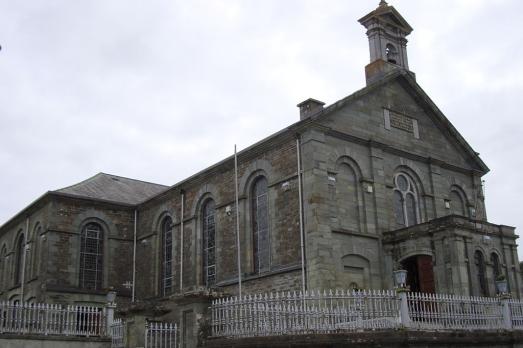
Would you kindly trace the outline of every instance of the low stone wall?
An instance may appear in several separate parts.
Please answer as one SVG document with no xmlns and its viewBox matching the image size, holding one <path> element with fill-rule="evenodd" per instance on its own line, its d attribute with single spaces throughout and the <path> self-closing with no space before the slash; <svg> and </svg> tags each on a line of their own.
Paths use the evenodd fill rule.
<svg viewBox="0 0 523 348">
<path fill-rule="evenodd" d="M 111 348 L 111 340 L 107 338 L 91 337 L 77 337 L 55 336 L 20 335 L 6 334 L 0 334 L 0 347 L 3 348 Z"/>
<path fill-rule="evenodd" d="M 385 348 L 398 348 L 402 347 L 419 348 L 475 348 L 480 347 L 503 348 L 523 348 L 523 332 L 506 332 L 502 331 L 494 332 L 463 331 L 445 332 L 428 332 L 401 330 L 391 330 L 389 331 L 381 331 L 339 334 L 326 334 L 286 336 L 260 337 L 236 339 L 211 339 L 203 343 L 202 348 L 259 348 L 263 347 L 280 348 L 339 348 L 343 347 L 360 348 L 380 347 Z"/>
</svg>

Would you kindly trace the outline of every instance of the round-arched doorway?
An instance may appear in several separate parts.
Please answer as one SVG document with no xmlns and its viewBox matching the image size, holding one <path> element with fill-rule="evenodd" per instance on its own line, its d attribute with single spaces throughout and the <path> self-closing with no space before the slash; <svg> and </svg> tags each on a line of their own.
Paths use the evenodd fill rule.
<svg viewBox="0 0 523 348">
<path fill-rule="evenodd" d="M 407 284 L 412 292 L 435 293 L 435 285 L 432 256 L 428 255 L 415 255 L 404 259 L 401 263 L 403 269 L 407 270 Z"/>
</svg>

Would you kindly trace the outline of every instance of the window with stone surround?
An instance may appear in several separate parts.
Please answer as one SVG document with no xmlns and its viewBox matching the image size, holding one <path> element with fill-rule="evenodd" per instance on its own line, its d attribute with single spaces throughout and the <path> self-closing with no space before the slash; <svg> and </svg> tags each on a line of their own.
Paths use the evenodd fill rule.
<svg viewBox="0 0 523 348">
<path fill-rule="evenodd" d="M 500 276 L 502 275 L 502 271 L 501 266 L 499 255 L 495 252 L 492 252 L 491 255 L 491 260 L 490 260 L 492 265 L 494 278 L 495 280 Z"/>
<path fill-rule="evenodd" d="M 488 291 L 486 279 L 486 274 L 485 259 L 483 254 L 481 251 L 477 250 L 474 255 L 474 261 L 476 270 L 476 274 L 479 287 L 478 286 L 479 292 L 479 296 L 488 296 Z"/>
<path fill-rule="evenodd" d="M 15 285 L 20 285 L 22 280 L 23 265 L 24 243 L 24 234 L 20 233 L 19 237 L 18 237 L 16 245 L 15 264 Z"/>
<path fill-rule="evenodd" d="M 1 292 L 6 289 L 7 289 L 6 279 L 7 267 L 7 248 L 4 244 L 0 252 L 0 292 Z"/>
<path fill-rule="evenodd" d="M 79 288 L 94 290 L 102 290 L 103 270 L 103 241 L 104 235 L 102 227 L 97 223 L 90 222 L 84 226 L 81 232 L 80 262 L 79 275 L 80 275 L 79 284 Z"/>
<path fill-rule="evenodd" d="M 405 173 L 399 173 L 395 175 L 394 180 L 393 204 L 395 220 L 398 225 L 407 226 L 415 225 L 420 222 L 419 213 L 418 196 L 416 188 L 412 179 Z"/>
<path fill-rule="evenodd" d="M 202 211 L 202 238 L 203 244 L 202 248 L 203 270 L 203 279 L 205 286 L 209 287 L 215 284 L 216 280 L 216 236 L 215 213 L 215 204 L 212 199 L 208 199 L 203 206 Z"/>
<path fill-rule="evenodd" d="M 268 183 L 265 177 L 262 176 L 257 178 L 252 187 L 251 196 L 252 203 L 251 205 L 252 209 L 253 253 L 254 273 L 262 273 L 270 270 L 270 241 L 269 234 Z"/>
<path fill-rule="evenodd" d="M 163 220 L 161 224 L 161 251 L 161 272 L 160 283 L 161 291 L 162 295 L 167 295 L 172 293 L 173 287 L 173 272 L 172 268 L 173 264 L 173 222 L 171 218 L 167 216 Z"/>
</svg>

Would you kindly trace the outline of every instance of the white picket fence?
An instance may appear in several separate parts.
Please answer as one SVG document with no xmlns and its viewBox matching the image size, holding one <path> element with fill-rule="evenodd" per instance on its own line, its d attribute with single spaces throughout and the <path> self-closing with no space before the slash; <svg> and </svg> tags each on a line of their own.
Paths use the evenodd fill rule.
<svg viewBox="0 0 523 348">
<path fill-rule="evenodd" d="M 523 330 L 523 301 L 514 299 L 458 296 L 453 295 L 413 293 L 386 291 L 347 291 L 276 293 L 249 295 L 213 300 L 211 308 L 212 337 L 246 337 L 346 332 L 357 330 L 376 330 L 402 327 L 421 330 Z"/>
<path fill-rule="evenodd" d="M 473 297 L 437 294 L 411 293 L 407 293 L 409 313 L 412 328 L 423 329 L 428 329 L 477 330 L 495 330 L 504 328 L 502 307 L 499 298 Z"/>
<path fill-rule="evenodd" d="M 399 301 L 394 291 L 389 290 L 381 291 L 338 291 L 324 292 L 314 291 L 302 293 L 293 292 L 250 295 L 214 300 L 211 307 L 212 333 L 214 337 L 228 336 L 243 337 L 317 333 L 328 333 L 364 329 L 388 329 L 398 327 L 399 323 L 398 319 Z"/>
<path fill-rule="evenodd" d="M 31 334 L 56 335 L 77 336 L 105 336 L 105 316 L 102 308 L 83 306 L 64 306 L 56 304 L 45 304 L 41 303 L 33 304 L 24 303 L 18 304 L 3 300 L 0 304 L 0 333 Z"/>
<path fill-rule="evenodd" d="M 111 339 L 111 348 L 125 348 L 126 327 L 126 323 L 122 319 L 116 318 L 113 322 L 110 327 L 111 333 L 110 331 Z"/>
<path fill-rule="evenodd" d="M 157 322 L 147 322 L 145 330 L 145 348 L 178 348 L 177 333 L 177 323 Z"/>
</svg>

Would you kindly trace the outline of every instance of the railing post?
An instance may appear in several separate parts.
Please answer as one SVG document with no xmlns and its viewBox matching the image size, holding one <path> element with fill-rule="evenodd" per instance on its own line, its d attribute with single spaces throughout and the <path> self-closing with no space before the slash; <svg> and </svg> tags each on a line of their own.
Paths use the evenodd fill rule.
<svg viewBox="0 0 523 348">
<path fill-rule="evenodd" d="M 408 290 L 404 288 L 398 288 L 397 291 L 398 297 L 400 301 L 399 315 L 400 323 L 403 327 L 408 328 L 411 326 L 411 321 L 409 313 L 408 305 L 408 301 L 407 294 Z"/>
<path fill-rule="evenodd" d="M 107 295 L 107 303 L 105 308 L 106 322 L 106 335 L 110 336 L 111 334 L 111 326 L 113 325 L 114 317 L 114 311 L 116 307 L 116 303 L 114 302 L 116 297 L 116 292 L 112 290 L 110 290 Z"/>
<path fill-rule="evenodd" d="M 501 295 L 500 298 L 501 303 L 502 307 L 503 325 L 504 329 L 508 330 L 512 330 L 513 329 L 512 325 L 512 321 L 509 303 L 511 298 L 510 295 Z"/>
</svg>

